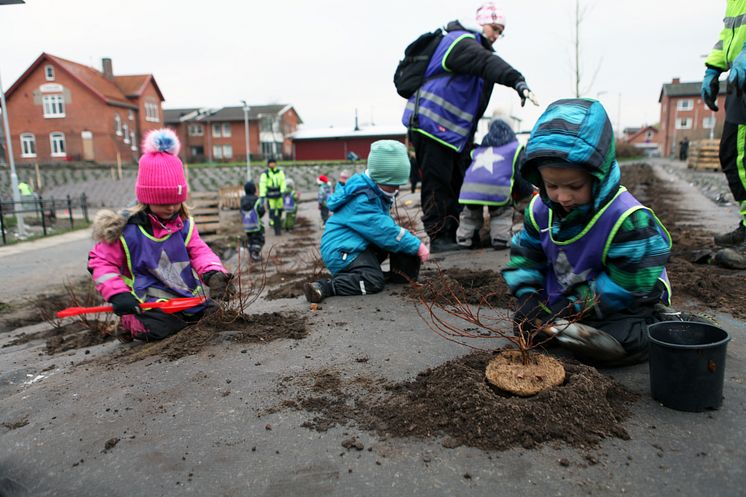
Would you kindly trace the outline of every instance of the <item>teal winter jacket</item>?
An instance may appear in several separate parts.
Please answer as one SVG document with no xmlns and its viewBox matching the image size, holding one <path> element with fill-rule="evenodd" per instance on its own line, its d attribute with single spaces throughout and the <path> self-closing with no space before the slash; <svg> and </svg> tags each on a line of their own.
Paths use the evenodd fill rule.
<svg viewBox="0 0 746 497">
<path fill-rule="evenodd" d="M 397 225 L 390 213 L 392 202 L 366 173 L 353 175 L 344 186 L 338 186 L 328 203 L 328 207 L 335 214 L 327 221 L 321 241 L 321 254 L 327 268 L 334 275 L 347 267 L 370 245 L 374 245 L 389 252 L 399 252 L 414 255 L 418 252 L 421 241 L 407 230 Z"/>
</svg>

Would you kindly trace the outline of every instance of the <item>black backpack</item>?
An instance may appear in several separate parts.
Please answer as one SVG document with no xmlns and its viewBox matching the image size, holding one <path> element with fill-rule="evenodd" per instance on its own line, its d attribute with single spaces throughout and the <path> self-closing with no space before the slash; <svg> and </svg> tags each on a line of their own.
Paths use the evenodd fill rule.
<svg viewBox="0 0 746 497">
<path fill-rule="evenodd" d="M 399 62 L 394 75 L 394 83 L 398 94 L 404 98 L 408 99 L 418 90 L 423 83 L 425 73 L 431 58 L 444 35 L 442 29 L 438 29 L 434 31 L 423 34 L 405 48 L 404 58 Z"/>
</svg>

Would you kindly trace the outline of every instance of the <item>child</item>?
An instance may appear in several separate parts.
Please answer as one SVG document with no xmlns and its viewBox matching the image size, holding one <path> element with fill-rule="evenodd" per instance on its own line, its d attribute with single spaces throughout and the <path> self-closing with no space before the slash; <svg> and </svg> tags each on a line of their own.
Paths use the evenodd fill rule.
<svg viewBox="0 0 746 497">
<path fill-rule="evenodd" d="M 285 221 L 284 226 L 287 231 L 292 231 L 295 225 L 298 206 L 297 206 L 299 199 L 299 195 L 294 188 L 294 182 L 290 177 L 286 181 L 286 190 L 283 196 L 283 207 L 285 214 Z"/>
<path fill-rule="evenodd" d="M 384 288 L 385 277 L 380 265 L 390 255 L 391 282 L 404 282 L 417 279 L 420 264 L 429 258 L 429 250 L 416 236 L 396 224 L 389 213 L 400 186 L 409 182 L 409 161 L 405 147 L 402 143 L 392 140 L 380 140 L 372 144 L 368 160 L 368 168 L 364 173 L 353 175 L 345 185 L 339 189 L 329 201 L 329 207 L 334 214 L 327 223 L 321 241 L 320 251 L 325 264 L 333 276 L 331 280 L 322 280 L 304 285 L 305 295 L 309 302 L 318 303 L 328 296 L 339 295 L 362 295 L 379 292 Z"/>
<path fill-rule="evenodd" d="M 345 170 L 342 170 L 339 174 L 337 184 L 335 188 L 335 190 L 341 186 L 344 186 L 349 178 L 349 171 Z"/>
<path fill-rule="evenodd" d="M 329 216 L 328 202 L 332 192 L 328 177 L 324 175 L 320 175 L 317 180 L 317 184 L 319 185 L 318 194 L 318 204 L 321 216 L 322 226 L 325 226 Z"/>
<path fill-rule="evenodd" d="M 241 197 L 240 211 L 242 219 L 243 227 L 247 237 L 247 242 L 251 260 L 257 262 L 262 260 L 261 251 L 265 242 L 264 229 L 262 218 L 265 212 L 265 208 L 264 204 L 256 194 L 256 185 L 251 181 L 244 184 L 245 196 Z"/>
<path fill-rule="evenodd" d="M 138 304 L 181 297 L 191 297 L 204 294 L 201 281 L 210 287 L 211 298 L 226 299 L 232 294 L 231 275 L 227 273 L 219 259 L 201 239 L 185 204 L 188 189 L 182 164 L 177 155 L 180 145 L 175 133 L 167 128 L 149 132 L 143 143 L 144 155 L 140 158 L 136 187 L 137 205 L 122 215 L 109 211 L 100 211 L 94 220 L 93 237 L 98 242 L 90 252 L 87 266 L 101 295 L 113 305 L 114 312 L 121 317 L 121 326 L 134 338 L 141 340 L 158 340 L 174 334 L 215 307 L 212 301 L 175 314 L 167 314 L 160 310 L 141 310 Z"/>
<path fill-rule="evenodd" d="M 506 122 L 500 119 L 494 119 L 490 124 L 489 131 L 482 141 L 481 146 L 472 152 L 473 161 L 467 170 L 459 197 L 459 203 L 465 206 L 461 212 L 457 234 L 457 243 L 463 248 L 471 248 L 480 244 L 479 233 L 484 220 L 483 213 L 484 206 L 488 207 L 490 218 L 490 238 L 492 247 L 497 250 L 507 249 L 510 241 L 513 221 L 513 203 L 528 197 L 533 191 L 532 186 L 516 174 L 523 157 L 523 147 L 519 145 L 514 132 Z"/>
<path fill-rule="evenodd" d="M 559 317 L 585 324 L 589 339 L 576 343 L 574 347 L 581 357 L 606 366 L 637 363 L 646 360 L 648 346 L 647 325 L 658 320 L 671 319 L 670 309 L 664 306 L 670 302 L 670 288 L 665 269 L 670 254 L 671 240 L 665 228 L 650 209 L 640 204 L 620 183 L 620 170 L 616 161 L 612 128 L 603 106 L 598 101 L 587 99 L 566 99 L 552 103 L 536 123 L 526 147 L 526 157 L 521 169 L 522 177 L 539 187 L 539 196 L 535 196 L 526 210 L 523 230 L 513 237 L 510 260 L 503 275 L 511 291 L 518 299 L 518 309 L 513 318 L 518 332 L 528 333 L 537 321 L 545 323 Z M 613 343 L 617 353 L 610 353 L 608 347 L 594 347 L 593 343 Z M 540 341 L 547 337 L 543 335 L 534 339 Z"/>
</svg>

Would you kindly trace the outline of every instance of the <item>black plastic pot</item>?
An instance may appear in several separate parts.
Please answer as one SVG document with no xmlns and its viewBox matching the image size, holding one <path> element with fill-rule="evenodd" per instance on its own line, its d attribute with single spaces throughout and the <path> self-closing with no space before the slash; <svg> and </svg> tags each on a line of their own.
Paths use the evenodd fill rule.
<svg viewBox="0 0 746 497">
<path fill-rule="evenodd" d="M 726 331 L 713 325 L 695 322 L 667 321 L 649 325 L 650 349 L 649 360 L 651 393 L 653 398 L 670 408 L 683 411 L 699 412 L 709 409 L 717 409 L 721 406 L 725 367 L 726 348 L 730 337 Z"/>
</svg>

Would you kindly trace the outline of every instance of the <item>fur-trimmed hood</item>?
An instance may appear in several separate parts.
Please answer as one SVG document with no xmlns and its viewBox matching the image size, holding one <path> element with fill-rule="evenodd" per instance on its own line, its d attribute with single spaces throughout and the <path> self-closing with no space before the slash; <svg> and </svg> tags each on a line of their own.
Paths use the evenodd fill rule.
<svg viewBox="0 0 746 497">
<path fill-rule="evenodd" d="M 93 219 L 92 232 L 92 237 L 94 241 L 101 242 L 112 243 L 119 239 L 125 226 L 129 219 L 130 215 L 129 211 L 122 211 L 118 213 L 112 210 L 106 209 L 102 209 L 97 212 Z"/>
</svg>

